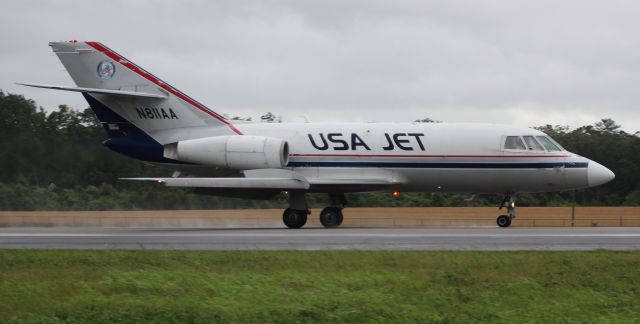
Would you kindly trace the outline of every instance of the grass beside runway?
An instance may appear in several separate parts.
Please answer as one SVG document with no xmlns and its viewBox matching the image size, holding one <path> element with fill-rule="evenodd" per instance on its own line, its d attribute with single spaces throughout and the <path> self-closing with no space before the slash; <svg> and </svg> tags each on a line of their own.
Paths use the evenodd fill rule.
<svg viewBox="0 0 640 324">
<path fill-rule="evenodd" d="M 547 322 L 636 322 L 640 313 L 640 252 L 440 252 L 338 251 L 290 252 L 132 251 L 0 250 L 0 321 L 59 322 L 328 322 L 356 322 L 373 321 L 396 322 L 420 321 L 453 322 L 485 321 L 490 322 L 536 321 Z"/>
</svg>

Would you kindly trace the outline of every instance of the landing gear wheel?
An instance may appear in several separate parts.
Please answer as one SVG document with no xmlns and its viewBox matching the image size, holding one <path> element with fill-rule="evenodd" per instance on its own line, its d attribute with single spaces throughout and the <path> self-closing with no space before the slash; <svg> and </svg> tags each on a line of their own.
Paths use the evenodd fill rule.
<svg viewBox="0 0 640 324">
<path fill-rule="evenodd" d="M 515 202 L 513 198 L 513 193 L 507 193 L 501 204 L 498 209 L 506 208 L 508 213 L 507 215 L 501 215 L 497 218 L 496 222 L 499 227 L 509 227 L 514 219 L 516 218 L 516 209 Z"/>
<path fill-rule="evenodd" d="M 327 228 L 333 228 L 337 227 L 341 225 L 343 221 L 343 216 L 341 208 L 335 207 L 327 207 L 322 210 L 320 217 L 320 221 L 323 226 Z"/>
<path fill-rule="evenodd" d="M 283 213 L 283 221 L 285 225 L 289 228 L 300 228 L 306 224 L 308 211 L 306 210 L 298 210 L 287 208 Z"/>
<path fill-rule="evenodd" d="M 509 227 L 511 224 L 511 218 L 507 215 L 500 215 L 497 219 L 496 221 L 498 226 L 501 227 Z"/>
</svg>

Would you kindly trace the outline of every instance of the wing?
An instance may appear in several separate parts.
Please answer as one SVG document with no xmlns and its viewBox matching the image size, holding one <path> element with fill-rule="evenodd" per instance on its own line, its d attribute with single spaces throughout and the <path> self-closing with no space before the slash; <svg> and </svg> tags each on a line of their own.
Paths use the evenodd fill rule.
<svg viewBox="0 0 640 324">
<path fill-rule="evenodd" d="M 305 190 L 309 189 L 310 183 L 298 179 L 284 178 L 121 178 L 121 180 L 151 181 L 164 186 L 171 187 L 209 188 L 235 188 L 260 189 L 296 190 L 297 189 Z"/>
<path fill-rule="evenodd" d="M 281 191 L 300 190 L 315 192 L 357 192 L 385 190 L 401 183 L 388 178 L 379 177 L 335 178 L 306 178 L 295 172 L 287 170 L 251 170 L 244 172 L 245 177 L 227 178 L 188 177 L 122 178 L 122 180 L 145 181 L 153 182 L 168 187 L 199 188 L 201 192 L 216 195 L 225 195 L 225 193 L 233 193 L 233 196 L 243 196 L 242 191 L 251 196 L 255 196 L 261 192 L 276 193 Z"/>
<path fill-rule="evenodd" d="M 318 179 L 306 179 L 306 180 L 282 178 L 184 178 L 159 177 L 155 178 L 121 178 L 121 180 L 146 181 L 153 182 L 164 186 L 171 187 L 208 188 L 235 188 L 258 189 L 299 190 L 320 191 L 324 191 L 328 189 L 334 189 L 340 191 L 361 191 L 353 189 L 359 188 L 363 191 L 377 190 L 399 184 L 399 182 L 395 182 L 388 179 L 365 178 L 347 179 L 342 178 L 338 179 L 330 179 L 326 178 Z"/>
</svg>

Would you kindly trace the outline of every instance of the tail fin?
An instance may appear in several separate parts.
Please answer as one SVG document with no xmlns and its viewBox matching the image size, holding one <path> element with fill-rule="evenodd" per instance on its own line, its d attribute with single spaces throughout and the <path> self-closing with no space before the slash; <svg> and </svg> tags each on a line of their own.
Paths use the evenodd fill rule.
<svg viewBox="0 0 640 324">
<path fill-rule="evenodd" d="M 221 126 L 221 133 L 234 134 L 242 133 L 223 117 L 133 63 L 100 43 L 94 42 L 68 41 L 70 42 L 53 42 L 49 44 L 61 61 L 76 84 L 79 88 L 57 87 L 61 90 L 81 91 L 111 137 L 122 135 L 121 128 L 127 124 L 154 138 L 154 133 L 177 128 L 205 126 Z"/>
</svg>

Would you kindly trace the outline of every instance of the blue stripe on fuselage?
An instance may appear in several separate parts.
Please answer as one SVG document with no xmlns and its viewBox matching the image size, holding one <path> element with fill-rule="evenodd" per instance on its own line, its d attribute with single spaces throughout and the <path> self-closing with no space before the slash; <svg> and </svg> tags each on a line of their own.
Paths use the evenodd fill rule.
<svg viewBox="0 0 640 324">
<path fill-rule="evenodd" d="M 503 163 L 483 162 L 372 162 L 350 161 L 295 161 L 288 164 L 289 167 L 367 167 L 390 168 L 435 168 L 442 169 L 453 168 L 476 169 L 529 169 L 566 168 L 584 168 L 588 167 L 588 162 L 536 162 L 514 163 L 507 162 Z"/>
</svg>

